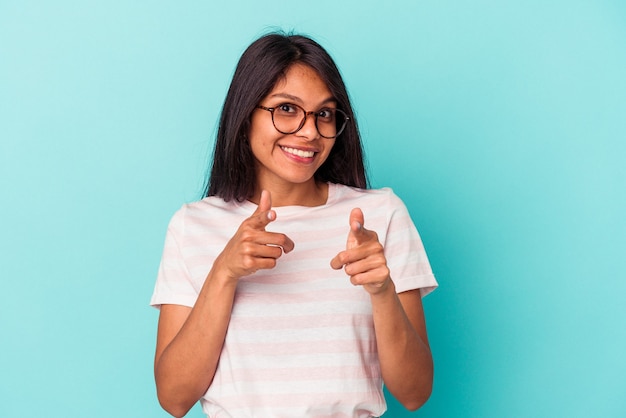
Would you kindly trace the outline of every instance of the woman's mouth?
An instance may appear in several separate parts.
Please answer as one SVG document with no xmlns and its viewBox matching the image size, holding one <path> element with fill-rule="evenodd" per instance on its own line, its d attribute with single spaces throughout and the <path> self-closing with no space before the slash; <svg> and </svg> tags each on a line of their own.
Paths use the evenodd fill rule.
<svg viewBox="0 0 626 418">
<path fill-rule="evenodd" d="M 315 155 L 315 151 L 309 151 L 303 150 L 287 147 L 281 146 L 280 148 L 287 153 L 288 153 L 301 158 L 311 158 Z"/>
</svg>

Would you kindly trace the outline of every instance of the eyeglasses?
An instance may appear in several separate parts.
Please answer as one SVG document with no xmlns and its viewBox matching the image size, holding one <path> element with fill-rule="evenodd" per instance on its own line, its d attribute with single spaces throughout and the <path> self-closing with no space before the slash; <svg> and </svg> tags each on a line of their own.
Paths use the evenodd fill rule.
<svg viewBox="0 0 626 418">
<path fill-rule="evenodd" d="M 272 115 L 272 119 L 275 129 L 281 133 L 286 134 L 292 134 L 298 132 L 305 125 L 307 116 L 312 115 L 315 117 L 315 123 L 317 130 L 322 137 L 330 139 L 338 137 L 342 133 L 346 126 L 349 119 L 346 113 L 338 109 L 332 108 L 325 108 L 318 111 L 306 111 L 301 107 L 297 105 L 289 103 L 284 103 L 274 107 L 266 107 L 258 104 L 257 108 L 269 111 Z"/>
</svg>

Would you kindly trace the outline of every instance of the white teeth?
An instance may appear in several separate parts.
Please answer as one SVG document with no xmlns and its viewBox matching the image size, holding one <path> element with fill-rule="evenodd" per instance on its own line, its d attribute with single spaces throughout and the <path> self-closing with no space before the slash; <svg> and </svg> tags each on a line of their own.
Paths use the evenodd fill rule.
<svg viewBox="0 0 626 418">
<path fill-rule="evenodd" d="M 304 158 L 309 158 L 313 157 L 315 153 L 312 151 L 307 151 L 286 147 L 281 147 L 283 150 L 291 154 Z"/>
</svg>

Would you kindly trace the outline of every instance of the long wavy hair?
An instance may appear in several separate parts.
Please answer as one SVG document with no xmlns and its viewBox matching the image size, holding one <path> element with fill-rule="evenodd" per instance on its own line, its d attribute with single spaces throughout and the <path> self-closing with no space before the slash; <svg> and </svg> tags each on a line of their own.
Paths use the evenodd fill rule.
<svg viewBox="0 0 626 418">
<path fill-rule="evenodd" d="M 279 33 L 273 33 L 261 37 L 251 44 L 240 58 L 222 108 L 217 136 L 214 149 L 211 170 L 204 192 L 204 196 L 218 196 L 227 201 L 234 199 L 241 201 L 248 199 L 253 196 L 257 182 L 255 170 L 255 160 L 247 136 L 251 123 L 251 116 L 256 107 L 285 75 L 289 67 L 296 63 L 304 64 L 315 70 L 328 87 L 337 102 L 338 108 L 344 111 L 350 119 L 345 129 L 337 139 L 327 159 L 315 174 L 315 180 L 323 182 L 329 182 L 362 188 L 368 187 L 361 140 L 357 124 L 346 88 L 337 66 L 325 49 L 312 39 L 304 36 Z"/>
</svg>

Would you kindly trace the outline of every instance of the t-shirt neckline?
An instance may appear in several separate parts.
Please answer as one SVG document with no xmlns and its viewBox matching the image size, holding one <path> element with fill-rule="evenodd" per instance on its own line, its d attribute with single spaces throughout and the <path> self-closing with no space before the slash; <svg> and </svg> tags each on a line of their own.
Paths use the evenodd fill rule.
<svg viewBox="0 0 626 418">
<path fill-rule="evenodd" d="M 328 183 L 328 193 L 327 200 L 324 204 L 316 206 L 305 206 L 295 205 L 272 207 L 272 209 L 276 211 L 277 214 L 287 215 L 300 213 L 323 208 L 330 206 L 335 202 L 337 193 L 337 185 L 333 183 Z M 245 199 L 243 202 L 234 202 L 240 207 L 251 213 L 255 211 L 258 205 Z"/>
</svg>

